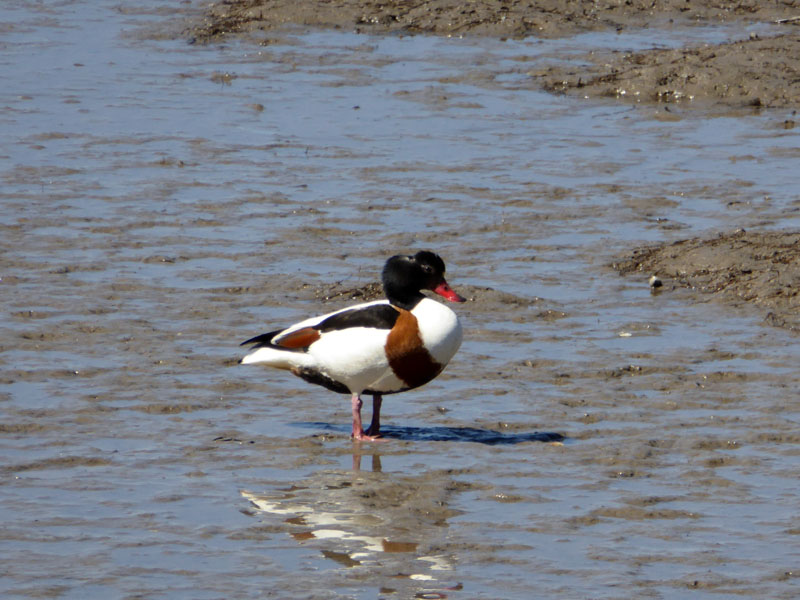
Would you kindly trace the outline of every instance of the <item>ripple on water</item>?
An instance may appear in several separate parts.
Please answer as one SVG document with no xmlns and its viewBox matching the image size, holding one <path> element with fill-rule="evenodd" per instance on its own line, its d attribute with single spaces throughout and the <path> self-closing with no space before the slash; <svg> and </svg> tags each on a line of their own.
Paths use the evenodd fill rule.
<svg viewBox="0 0 800 600">
<path fill-rule="evenodd" d="M 770 126 L 780 115 L 706 119 L 677 111 L 675 121 L 651 120 L 649 110 L 546 95 L 532 85 L 527 69 L 540 60 L 569 60 L 594 47 L 642 48 L 652 46 L 652 32 L 576 36 L 569 40 L 510 40 L 359 36 L 343 32 L 271 33 L 268 45 L 232 41 L 204 48 L 135 34 L 162 21 L 160 5 L 73 1 L 52 8 L 26 2 L 9 8 L 0 70 L 2 115 L 0 247 L 0 331 L 0 443 L 6 479 L 0 498 L 7 515 L 4 597 L 109 598 L 130 595 L 206 598 L 287 595 L 310 597 L 493 597 L 528 598 L 533 587 L 545 596 L 673 598 L 685 595 L 793 598 L 797 460 L 796 347 L 792 333 L 762 326 L 757 312 L 713 307 L 678 289 L 651 295 L 646 275 L 621 279 L 607 265 L 639 241 L 669 241 L 715 229 L 796 227 L 795 133 Z M 311 388 L 286 373 L 237 366 L 242 339 L 354 301 L 334 290 L 357 290 L 377 281 L 384 256 L 425 246 L 444 255 L 450 283 L 471 299 L 457 308 L 466 328 L 465 345 L 443 375 L 423 389 L 385 399 L 386 442 L 369 446 L 349 442 L 349 398 Z M 730 28 L 664 32 L 663 44 L 732 35 Z"/>
</svg>

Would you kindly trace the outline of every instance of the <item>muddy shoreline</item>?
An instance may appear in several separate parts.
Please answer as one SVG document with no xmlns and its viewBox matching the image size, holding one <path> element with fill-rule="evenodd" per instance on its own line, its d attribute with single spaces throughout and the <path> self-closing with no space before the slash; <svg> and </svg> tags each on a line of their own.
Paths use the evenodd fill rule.
<svg viewBox="0 0 800 600">
<path fill-rule="evenodd" d="M 280 0 L 228 0 L 211 5 L 202 22 L 185 32 L 191 42 L 218 42 L 229 36 L 276 30 L 287 27 L 332 28 L 374 34 L 427 34 L 449 36 L 478 35 L 500 37 L 564 37 L 591 30 L 670 27 L 739 23 L 743 25 L 775 24 L 767 38 L 752 32 L 745 40 L 673 49 L 656 48 L 638 52 L 617 51 L 592 53 L 576 64 L 557 63 L 529 72 L 531 84 L 552 92 L 588 98 L 612 98 L 625 103 L 657 105 L 702 109 L 707 114 L 735 116 L 767 108 L 793 109 L 781 122 L 784 129 L 795 127 L 795 108 L 800 106 L 800 6 L 781 2 L 750 2 L 728 3 L 673 0 L 656 4 L 642 0 L 625 2 L 550 1 L 537 3 L 507 2 L 498 9 L 495 3 L 484 1 L 466 3 L 444 0 L 420 2 L 336 0 L 324 3 Z M 753 303 L 765 308 L 767 322 L 796 331 L 799 325 L 792 285 L 800 280 L 794 264 L 797 233 L 736 233 L 633 250 L 632 256 L 613 264 L 622 273 L 649 271 L 667 276 L 673 286 L 695 289 L 731 304 Z"/>
<path fill-rule="evenodd" d="M 616 52 L 588 57 L 589 63 L 579 67 L 551 66 L 536 74 L 545 89 L 552 92 L 593 98 L 604 97 L 635 104 L 677 104 L 700 107 L 717 114 L 735 114 L 736 109 L 782 108 L 795 110 L 800 103 L 800 63 L 797 59 L 800 51 L 800 37 L 794 32 L 762 39 L 755 33 L 747 39 L 723 44 L 674 49 L 657 49 L 640 52 Z M 789 128 L 794 127 L 794 119 L 787 119 L 784 124 Z"/>
<path fill-rule="evenodd" d="M 762 314 L 765 323 L 797 332 L 800 328 L 800 298 L 797 294 L 800 283 L 800 231 L 757 232 L 737 231 L 710 238 L 694 238 L 666 244 L 636 248 L 629 256 L 611 265 L 623 275 L 641 274 L 643 281 L 654 275 L 664 284 L 654 293 L 665 293 L 680 288 L 688 288 L 717 301 L 737 307 L 751 305 Z"/>
<path fill-rule="evenodd" d="M 709 238 L 696 238 L 639 247 L 612 263 L 611 267 L 621 275 L 639 279 L 643 285 L 649 284 L 654 276 L 658 284 L 652 287 L 653 294 L 667 294 L 684 288 L 696 292 L 701 300 L 706 299 L 737 308 L 752 307 L 756 316 L 760 315 L 764 323 L 796 332 L 800 331 L 800 231 L 750 232 L 739 229 Z M 383 298 L 380 283 L 372 282 L 362 286 L 349 287 L 338 284 L 318 286 L 313 289 L 315 300 L 324 302 L 367 301 Z M 461 290 L 483 310 L 496 310 L 505 304 L 533 304 L 493 289 L 466 286 Z M 536 318 L 550 320 L 565 317 L 564 312 L 540 309 Z"/>
<path fill-rule="evenodd" d="M 572 0 L 567 2 L 505 2 L 498 8 L 496 3 L 484 1 L 467 3 L 439 0 L 421 2 L 337 0 L 325 3 L 278 0 L 228 0 L 211 5 L 202 22 L 184 32 L 192 42 L 217 42 L 230 35 L 270 31 L 291 26 L 329 28 L 376 34 L 428 34 L 448 36 L 491 36 L 503 38 L 542 37 L 563 37 L 596 30 L 626 31 L 630 29 L 740 24 L 744 26 L 771 23 L 775 26 L 763 38 L 755 33 L 734 42 L 676 49 L 658 48 L 658 34 L 654 34 L 654 49 L 637 52 L 618 51 L 595 53 L 582 57 L 579 64 L 554 64 L 529 73 L 532 84 L 553 92 L 588 98 L 615 98 L 625 102 L 693 105 L 724 112 L 744 108 L 798 108 L 800 101 L 800 6 L 777 2 L 744 2 L 732 3 L 673 0 L 656 3 L 639 0 L 625 2 Z"/>
<path fill-rule="evenodd" d="M 786 2 L 702 2 L 695 0 L 668 0 L 656 3 L 649 0 L 629 0 L 623 3 L 612 0 L 591 1 L 583 0 L 549 0 L 533 3 L 516 0 L 508 2 L 437 0 L 410 2 L 398 0 L 333 0 L 325 2 L 274 0 L 225 0 L 210 5 L 203 23 L 194 26 L 192 32 L 200 42 L 220 39 L 226 35 L 257 30 L 271 30 L 291 25 L 310 27 L 337 28 L 364 33 L 430 34 L 451 36 L 472 35 L 485 35 L 497 37 L 565 37 L 588 31 L 611 29 L 618 31 L 633 28 L 655 28 L 667 25 L 682 26 L 785 21 L 789 25 L 799 16 L 798 7 Z"/>
</svg>

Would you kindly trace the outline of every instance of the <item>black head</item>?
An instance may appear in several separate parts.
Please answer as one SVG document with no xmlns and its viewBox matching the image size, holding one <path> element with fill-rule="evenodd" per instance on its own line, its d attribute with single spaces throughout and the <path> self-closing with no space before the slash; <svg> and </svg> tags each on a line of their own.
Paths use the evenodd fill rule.
<svg viewBox="0 0 800 600">
<path fill-rule="evenodd" d="M 383 286 L 388 299 L 394 304 L 403 308 L 410 309 L 424 297 L 419 290 L 431 290 L 449 300 L 462 303 L 464 299 L 451 289 L 444 278 L 445 265 L 442 259 L 435 253 L 428 251 L 421 251 L 413 255 L 397 255 L 388 259 L 382 273 Z"/>
</svg>

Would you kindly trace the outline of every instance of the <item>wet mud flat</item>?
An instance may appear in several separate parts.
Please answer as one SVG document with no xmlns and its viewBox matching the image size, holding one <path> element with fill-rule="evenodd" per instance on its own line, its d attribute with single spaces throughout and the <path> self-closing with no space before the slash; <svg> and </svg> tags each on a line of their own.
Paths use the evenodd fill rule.
<svg viewBox="0 0 800 600">
<path fill-rule="evenodd" d="M 788 295 L 794 233 L 757 233 L 796 225 L 795 143 L 781 112 L 730 120 L 649 120 L 650 112 L 540 93 L 515 68 L 532 46 L 516 41 L 451 44 L 442 38 L 269 31 L 266 46 L 232 40 L 210 45 L 142 42 L 128 27 L 156 28 L 136 15 L 163 15 L 163 4 L 74 3 L 26 5 L 31 14 L 7 30 L 8 50 L 0 57 L 4 113 L 0 234 L 0 430 L 3 569 L 0 596 L 14 598 L 461 598 L 583 597 L 588 598 L 795 598 L 797 585 L 798 350 L 794 331 L 762 324 L 763 315 L 709 302 L 728 279 L 742 281 L 746 305 L 760 312 L 758 301 Z M 389 254 L 434 249 L 447 261 L 449 283 L 469 300 L 456 308 L 465 328 L 465 343 L 444 374 L 420 390 L 385 399 L 385 443 L 353 444 L 349 438 L 349 400 L 285 374 L 238 366 L 240 340 L 375 296 L 380 266 Z M 654 271 L 666 289 L 654 295 L 646 282 Z M 732 221 L 747 231 L 720 237 L 708 230 L 733 231 Z M 728 251 L 753 271 L 735 272 Z"/>
<path fill-rule="evenodd" d="M 654 294 L 681 287 L 698 291 L 701 295 L 731 306 L 753 305 L 763 316 L 764 322 L 798 332 L 800 325 L 800 235 L 797 231 L 783 232 L 749 232 L 739 230 L 730 234 L 723 234 L 710 238 L 696 238 L 634 250 L 630 256 L 612 264 L 622 274 L 649 274 L 656 277 L 663 286 L 654 288 Z"/>
<path fill-rule="evenodd" d="M 659 49 L 635 52 L 625 51 L 603 52 L 587 57 L 580 67 L 559 65 L 542 69 L 535 74 L 545 90 L 587 98 L 612 98 L 629 103 L 693 104 L 720 114 L 729 114 L 733 111 L 764 108 L 787 108 L 796 111 L 800 104 L 800 67 L 797 57 L 800 46 L 800 35 L 797 31 L 777 35 L 773 30 L 763 38 L 753 32 L 748 39 L 720 44 L 710 44 L 678 49 Z M 795 118 L 788 118 L 785 125 L 794 128 Z M 797 25 L 786 28 L 796 29 Z"/>
<path fill-rule="evenodd" d="M 420 2 L 359 2 L 343 0 L 323 4 L 277 0 L 230 0 L 210 6 L 202 24 L 183 32 L 193 41 L 208 43 L 232 35 L 297 26 L 354 30 L 358 33 L 510 36 L 566 36 L 593 29 L 647 28 L 653 25 L 687 26 L 712 23 L 776 24 L 764 38 L 753 32 L 744 40 L 702 46 L 638 51 L 594 51 L 568 63 L 538 68 L 527 73 L 531 81 L 548 91 L 590 98 L 611 98 L 628 103 L 665 105 L 679 104 L 684 108 L 696 107 L 704 114 L 739 116 L 764 108 L 794 109 L 779 126 L 793 130 L 800 97 L 800 15 L 793 3 L 773 2 L 712 3 L 700 2 L 601 2 L 505 3 L 500 8 L 489 2 L 458 3 L 445 0 Z M 673 244 L 669 250 L 637 250 L 629 261 L 613 264 L 622 274 L 645 269 L 673 273 L 685 287 L 715 293 L 731 302 L 753 302 L 771 309 L 766 318 L 773 324 L 795 330 L 793 246 L 783 242 L 794 234 L 753 234 L 740 241 L 735 247 L 722 241 L 726 236 L 713 235 Z M 738 273 L 731 267 L 744 245 L 753 250 Z M 702 264 L 675 266 L 678 255 L 697 257 L 703 247 Z M 772 257 L 771 263 L 750 264 L 755 256 Z M 742 276 L 761 272 L 762 267 L 771 274 L 750 277 Z M 767 291 L 765 281 L 780 282 Z"/>
<path fill-rule="evenodd" d="M 296 26 L 336 28 L 368 33 L 430 34 L 452 36 L 538 37 L 567 36 L 593 30 L 610 29 L 617 30 L 736 23 L 777 25 L 760 36 L 755 32 L 738 41 L 672 49 L 658 48 L 658 33 L 654 37 L 654 49 L 639 51 L 620 50 L 591 52 L 568 62 L 541 67 L 530 72 L 531 82 L 547 90 L 588 98 L 614 98 L 633 103 L 689 103 L 723 112 L 749 107 L 800 108 L 800 21 L 799 6 L 790 2 L 709 2 L 674 0 L 653 3 L 649 1 L 599 2 L 581 0 L 536 2 L 457 2 L 450 0 L 415 2 L 383 2 L 339 0 L 325 3 L 281 0 L 229 0 L 211 6 L 202 25 L 193 26 L 186 34 L 193 40 L 207 42 L 233 34 Z"/>
<path fill-rule="evenodd" d="M 668 0 L 661 2 L 634 0 L 623 2 L 608 0 L 595 1 L 577 0 L 528 2 L 513 0 L 508 2 L 436 0 L 416 1 L 335 0 L 322 3 L 305 1 L 291 2 L 284 0 L 226 0 L 210 6 L 203 23 L 192 29 L 198 40 L 206 41 L 232 33 L 240 33 L 257 29 L 268 30 L 294 25 L 348 29 L 363 33 L 395 33 L 448 35 L 488 35 L 496 37 L 567 36 L 598 29 L 622 30 L 674 24 L 682 26 L 739 21 L 757 22 L 784 20 L 791 23 L 797 15 L 792 2 L 705 2 L 688 0 Z"/>
</svg>

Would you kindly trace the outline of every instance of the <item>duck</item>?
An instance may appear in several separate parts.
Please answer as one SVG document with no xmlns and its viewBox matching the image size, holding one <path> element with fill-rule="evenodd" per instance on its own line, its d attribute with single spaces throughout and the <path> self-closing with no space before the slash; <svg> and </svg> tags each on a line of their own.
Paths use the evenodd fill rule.
<svg viewBox="0 0 800 600">
<path fill-rule="evenodd" d="M 431 291 L 449 301 L 457 303 L 466 301 L 446 282 L 444 261 L 432 251 L 423 250 L 411 255 L 398 254 L 389 258 L 384 265 L 381 277 L 385 299 L 362 303 L 301 321 L 285 328 L 258 335 L 240 343 L 251 348 L 239 362 L 244 365 L 257 364 L 288 371 L 305 381 L 351 397 L 352 437 L 354 441 L 377 441 L 380 437 L 380 412 L 384 395 L 408 391 L 428 383 L 441 373 L 459 349 L 463 336 L 461 324 L 456 313 L 447 306 L 423 294 L 422 290 Z M 363 404 L 362 395 L 373 395 L 373 411 L 370 426 L 364 430 L 361 414 Z"/>
</svg>

